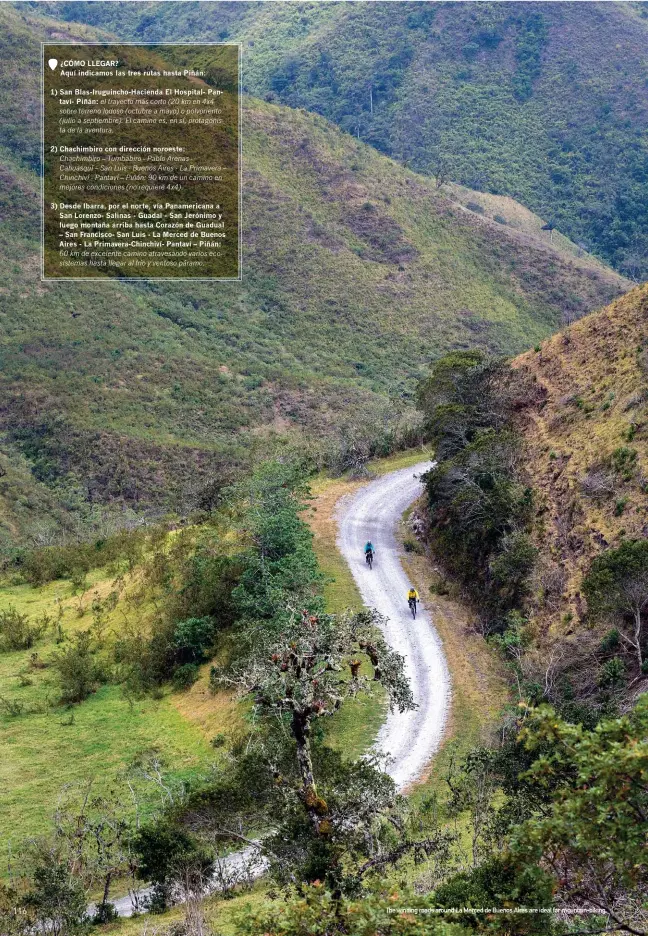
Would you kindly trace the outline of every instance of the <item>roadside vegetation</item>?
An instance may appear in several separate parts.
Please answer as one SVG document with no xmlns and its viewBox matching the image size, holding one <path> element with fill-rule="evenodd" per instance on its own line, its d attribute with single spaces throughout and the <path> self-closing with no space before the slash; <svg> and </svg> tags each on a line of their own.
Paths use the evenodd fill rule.
<svg viewBox="0 0 648 936">
<path fill-rule="evenodd" d="M 2 167 L 0 249 L 0 681 L 1 936 L 124 934 L 128 936 L 498 936 L 648 936 L 645 836 L 648 813 L 648 513 L 646 288 L 635 290 L 589 320 L 574 320 L 627 290 L 629 281 L 586 253 L 589 247 L 633 280 L 646 271 L 645 153 L 642 148 L 646 22 L 636 5 L 550 5 L 540 12 L 525 4 L 373 4 L 310 4 L 221 4 L 206 18 L 195 4 L 3 4 L 0 81 Z M 143 41 L 243 38 L 250 53 L 245 103 L 246 279 L 214 291 L 209 283 L 37 283 L 39 134 L 37 79 L 41 38 L 105 38 L 104 28 Z M 509 677 L 510 699 L 488 737 L 476 716 L 441 754 L 433 781 L 405 797 L 367 746 L 387 706 L 408 711 L 414 704 L 400 655 L 384 642 L 376 613 L 362 608 L 326 520 L 315 545 L 308 519 L 317 524 L 309 481 L 318 471 L 364 479 L 371 460 L 423 444 L 433 446 L 436 462 L 425 478 L 424 509 L 404 544 L 413 558 L 435 557 L 434 590 L 471 606 L 475 640 L 485 640 Z M 129 893 L 146 916 L 124 923 L 115 918 L 114 900 Z M 455 718 L 479 702 L 459 692 Z M 488 121 L 488 133 L 475 137 L 475 112 Z M 502 357 L 535 347 L 511 363 Z"/>
<path fill-rule="evenodd" d="M 648 890 L 639 856 L 645 831 L 648 759 L 643 725 L 646 709 L 648 573 L 645 533 L 638 538 L 614 503 L 614 488 L 626 487 L 633 516 L 644 515 L 645 501 L 638 477 L 646 453 L 640 435 L 643 422 L 635 416 L 644 399 L 631 389 L 640 379 L 640 366 L 632 360 L 618 368 L 621 401 L 608 394 L 601 407 L 587 407 L 582 435 L 559 416 L 571 399 L 563 393 L 567 380 L 589 381 L 587 362 L 615 376 L 614 366 L 628 359 L 626 327 L 640 329 L 645 290 L 639 289 L 624 302 L 592 317 L 512 364 L 474 352 L 456 352 L 439 359 L 417 393 L 428 432 L 436 447 L 437 463 L 426 476 L 425 521 L 419 531 L 442 572 L 441 583 L 473 604 L 477 631 L 499 651 L 508 670 L 516 706 L 505 709 L 498 743 L 469 753 L 462 769 L 473 774 L 489 764 L 490 783 L 501 792 L 508 821 L 499 844 L 514 856 L 517 871 L 535 855 L 537 876 L 524 879 L 538 897 L 551 876 L 552 905 L 602 911 L 601 931 L 645 931 Z M 579 475 L 586 451 L 595 451 L 601 465 L 608 464 L 611 489 L 591 499 L 592 486 Z M 622 796 L 639 797 L 629 813 L 618 809 L 620 773 L 609 786 L 609 769 L 627 771 L 629 757 L 632 764 Z M 615 445 L 611 427 L 633 413 L 632 447 Z M 464 903 L 476 881 L 489 874 L 487 857 L 457 890 L 457 903 Z M 583 515 L 608 517 L 609 540 L 583 524 Z M 594 354 L 588 344 L 600 336 L 606 352 Z M 561 434 L 561 456 L 551 450 L 551 435 Z M 578 358 L 577 370 L 569 370 L 570 359 Z M 513 776 L 519 798 L 510 795 Z"/>
</svg>

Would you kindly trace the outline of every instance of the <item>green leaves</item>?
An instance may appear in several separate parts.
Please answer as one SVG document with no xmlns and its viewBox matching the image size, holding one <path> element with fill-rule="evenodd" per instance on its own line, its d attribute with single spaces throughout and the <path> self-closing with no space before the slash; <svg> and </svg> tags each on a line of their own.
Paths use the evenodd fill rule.
<svg viewBox="0 0 648 936">
<path fill-rule="evenodd" d="M 562 899 L 576 898 L 580 902 L 610 914 L 615 921 L 631 923 L 648 897 L 648 869 L 646 863 L 646 833 L 648 818 L 648 695 L 641 695 L 633 711 L 621 718 L 603 721 L 591 732 L 560 719 L 550 707 L 542 706 L 530 715 L 520 735 L 529 750 L 543 750 L 526 775 L 544 786 L 553 786 L 559 780 L 549 813 L 527 821 L 514 835 L 512 853 L 526 861 L 542 857 L 560 880 Z"/>
<path fill-rule="evenodd" d="M 263 465 L 245 482 L 232 489 L 235 522 L 249 545 L 241 557 L 244 568 L 239 584 L 231 594 L 241 618 L 266 621 L 269 628 L 281 626 L 287 604 L 316 611 L 322 607 L 318 591 L 321 577 L 312 547 L 312 532 L 300 515 L 304 507 L 307 493 L 300 464 L 275 461 Z"/>
<path fill-rule="evenodd" d="M 479 352 L 453 352 L 435 363 L 430 376 L 419 387 L 418 402 L 425 415 L 427 428 L 436 445 L 437 464 L 426 475 L 432 545 L 438 553 L 477 599 L 488 617 L 500 617 L 520 604 L 526 593 L 527 581 L 534 564 L 536 551 L 526 532 L 532 516 L 533 495 L 522 479 L 520 441 L 511 424 L 513 412 L 527 396 L 524 377 L 501 361 L 486 358 Z"/>
</svg>

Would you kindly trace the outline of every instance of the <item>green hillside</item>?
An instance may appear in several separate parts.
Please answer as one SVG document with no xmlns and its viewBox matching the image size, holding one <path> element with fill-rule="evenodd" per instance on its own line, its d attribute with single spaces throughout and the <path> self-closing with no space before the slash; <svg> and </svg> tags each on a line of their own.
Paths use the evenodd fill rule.
<svg viewBox="0 0 648 936">
<path fill-rule="evenodd" d="M 252 460 L 280 438 L 319 440 L 333 455 L 358 436 L 374 447 L 393 445 L 416 382 L 430 360 L 449 348 L 478 347 L 515 354 L 553 332 L 561 322 L 604 304 L 626 289 L 625 281 L 569 244 L 519 220 L 510 203 L 510 224 L 488 205 L 469 210 L 464 195 L 445 192 L 314 115 L 245 99 L 244 279 L 242 283 L 41 283 L 38 278 L 38 179 L 32 168 L 38 160 L 38 64 L 41 38 L 59 39 L 78 34 L 75 28 L 6 5 L 1 9 L 0 90 L 6 113 L 0 240 L 0 421 L 6 452 L 15 468 L 0 480 L 5 507 L 5 536 L 29 535 L 44 522 L 40 507 L 54 491 L 56 503 L 47 514 L 46 528 L 57 529 L 56 504 L 75 514 L 82 502 L 161 511 L 195 504 L 201 488 L 231 466 Z M 29 496 L 23 485 L 29 477 L 37 485 Z M 93 32 L 82 26 L 78 33 L 88 39 Z"/>
<path fill-rule="evenodd" d="M 418 170 L 433 173 L 441 166 L 454 181 L 489 192 L 511 195 L 633 278 L 648 276 L 648 216 L 643 195 L 648 169 L 644 140 L 648 123 L 648 68 L 645 55 L 648 25 L 646 4 L 598 3 L 305 3 L 237 4 L 116 3 L 49 3 L 58 16 L 96 24 L 127 38 L 144 40 L 230 38 L 244 42 L 246 87 L 251 93 L 321 113 L 355 135 Z"/>
</svg>

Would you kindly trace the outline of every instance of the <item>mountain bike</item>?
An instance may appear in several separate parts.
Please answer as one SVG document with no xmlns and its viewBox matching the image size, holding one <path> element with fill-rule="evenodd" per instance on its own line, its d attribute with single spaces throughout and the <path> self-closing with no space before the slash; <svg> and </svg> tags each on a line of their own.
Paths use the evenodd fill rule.
<svg viewBox="0 0 648 936">
<path fill-rule="evenodd" d="M 374 552 L 370 550 L 365 553 L 365 558 L 366 562 L 369 567 L 370 571 L 372 568 L 374 556 Z"/>
<path fill-rule="evenodd" d="M 417 607 L 417 599 L 413 598 L 408 599 L 408 604 L 410 608 L 412 615 L 413 619 L 416 619 Z"/>
</svg>

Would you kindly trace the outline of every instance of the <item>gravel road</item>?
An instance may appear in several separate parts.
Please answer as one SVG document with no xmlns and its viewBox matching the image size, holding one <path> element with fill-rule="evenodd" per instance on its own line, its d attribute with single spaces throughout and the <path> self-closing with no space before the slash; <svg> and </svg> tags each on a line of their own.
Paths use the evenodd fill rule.
<svg viewBox="0 0 648 936">
<path fill-rule="evenodd" d="M 404 511 L 423 492 L 418 476 L 431 467 L 432 462 L 423 462 L 412 467 L 389 473 L 371 482 L 341 502 L 338 509 L 338 546 L 350 567 L 365 604 L 376 609 L 387 618 L 384 631 L 387 642 L 406 659 L 406 670 L 418 708 L 410 712 L 389 714 L 376 742 L 376 747 L 391 756 L 388 771 L 401 790 L 422 776 L 439 744 L 444 730 L 450 687 L 450 679 L 440 640 L 429 614 L 425 609 L 425 594 L 414 622 L 407 604 L 407 594 L 410 583 L 402 567 L 396 532 Z M 373 543 L 376 553 L 373 569 L 369 570 L 364 559 L 364 545 L 369 540 Z"/>
</svg>

